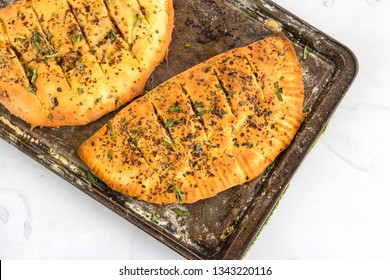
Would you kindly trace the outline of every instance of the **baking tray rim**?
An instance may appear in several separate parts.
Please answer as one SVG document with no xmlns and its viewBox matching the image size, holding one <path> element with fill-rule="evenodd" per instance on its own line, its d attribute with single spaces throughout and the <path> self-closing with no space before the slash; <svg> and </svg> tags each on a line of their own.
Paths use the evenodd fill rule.
<svg viewBox="0 0 390 280">
<path fill-rule="evenodd" d="M 295 157 L 295 168 L 289 169 L 279 193 L 274 198 L 268 209 L 266 216 L 261 216 L 256 220 L 251 221 L 251 226 L 248 227 L 247 221 L 243 221 L 231 236 L 217 257 L 221 259 L 237 259 L 242 258 L 272 213 L 276 205 L 287 188 L 289 182 L 320 135 L 357 75 L 359 66 L 355 54 L 347 47 L 323 32 L 312 26 L 278 5 L 272 1 L 264 0 L 260 1 L 274 7 L 277 13 L 285 14 L 290 19 L 296 21 L 297 25 L 289 25 L 281 19 L 281 22 L 288 32 L 296 36 L 303 41 L 309 41 L 319 35 L 335 52 L 334 62 L 336 66 L 333 83 L 331 83 L 327 93 L 321 101 L 319 106 L 324 109 L 316 114 L 311 114 L 311 118 L 305 120 L 307 126 L 312 122 L 319 123 L 307 138 L 305 142 L 304 153 L 298 153 L 293 144 L 286 150 L 287 157 Z M 0 137 L 53 172 L 116 213 L 178 253 L 188 259 L 202 259 L 203 257 L 182 244 L 173 237 L 168 235 L 163 229 L 147 222 L 135 213 L 129 216 L 129 210 L 113 201 L 105 194 L 96 189 L 92 192 L 79 184 L 80 179 L 85 185 L 90 183 L 84 178 L 80 177 L 74 172 L 64 169 L 52 170 L 51 165 L 57 163 L 57 159 L 40 159 L 37 155 L 48 152 L 50 148 L 41 143 L 37 145 L 30 141 L 27 132 L 20 134 L 12 124 L 6 124 L 1 117 Z M 246 215 L 252 217 L 259 209 L 258 196 Z M 303 25 L 306 30 L 310 30 L 310 34 L 296 29 Z M 240 242 L 236 242 L 238 238 L 242 238 Z M 293 141 L 298 142 L 297 138 Z"/>
</svg>

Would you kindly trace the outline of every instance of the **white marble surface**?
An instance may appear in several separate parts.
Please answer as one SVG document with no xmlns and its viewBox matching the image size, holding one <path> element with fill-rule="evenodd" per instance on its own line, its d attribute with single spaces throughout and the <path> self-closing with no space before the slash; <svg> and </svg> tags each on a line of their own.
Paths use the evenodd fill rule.
<svg viewBox="0 0 390 280">
<path fill-rule="evenodd" d="M 302 0 L 298 1 L 276 0 L 278 4 L 350 47 L 359 59 L 360 69 L 358 76 L 332 119 L 326 131 L 309 154 L 293 179 L 289 188 L 270 220 L 247 254 L 246 259 L 390 259 L 390 144 L 390 99 L 389 95 L 390 35 L 389 0 Z M 182 259 L 180 256 L 44 168 L 5 142 L 0 139 L 0 259 Z"/>
</svg>

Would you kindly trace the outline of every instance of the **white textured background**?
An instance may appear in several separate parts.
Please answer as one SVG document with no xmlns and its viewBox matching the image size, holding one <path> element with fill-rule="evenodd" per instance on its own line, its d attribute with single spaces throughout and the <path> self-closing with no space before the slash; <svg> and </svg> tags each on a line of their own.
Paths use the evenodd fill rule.
<svg viewBox="0 0 390 280">
<path fill-rule="evenodd" d="M 270 220 L 246 255 L 246 259 L 390 259 L 390 92 L 390 31 L 390 2 L 383 0 L 277 0 L 275 2 L 349 47 L 357 56 L 360 66 L 359 74 L 331 121 L 326 131 L 309 154 L 293 179 L 290 186 Z M 0 139 L 0 259 L 182 259 L 179 255 L 115 214 Z"/>
</svg>

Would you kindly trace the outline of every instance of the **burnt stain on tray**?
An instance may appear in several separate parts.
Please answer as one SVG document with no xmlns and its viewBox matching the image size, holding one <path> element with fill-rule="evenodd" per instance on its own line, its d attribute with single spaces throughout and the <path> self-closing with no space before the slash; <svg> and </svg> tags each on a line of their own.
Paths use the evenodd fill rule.
<svg viewBox="0 0 390 280">
<path fill-rule="evenodd" d="M 304 73 L 305 93 L 304 109 L 306 116 L 304 123 L 291 144 L 261 176 L 246 184 L 232 188 L 214 197 L 188 205 L 156 205 L 138 201 L 115 192 L 90 175 L 86 167 L 77 156 L 76 150 L 83 141 L 94 133 L 118 112 L 113 112 L 88 125 L 79 127 L 45 128 L 37 128 L 31 131 L 29 125 L 12 115 L 0 104 L 0 136 L 4 139 L 84 192 L 185 257 L 191 259 L 238 259 L 242 257 L 259 232 L 285 190 L 291 178 L 321 132 L 355 77 L 357 70 L 357 62 L 352 53 L 344 46 L 269 1 L 241 0 L 181 0 L 174 1 L 175 13 L 175 28 L 167 62 L 161 64 L 154 72 L 145 86 L 146 91 L 152 89 L 168 79 L 185 70 L 216 55 L 233 48 L 243 46 L 264 38 L 275 32 L 275 26 L 283 31 L 293 42 Z M 0 1 L 0 5 L 5 6 L 7 1 Z"/>
</svg>

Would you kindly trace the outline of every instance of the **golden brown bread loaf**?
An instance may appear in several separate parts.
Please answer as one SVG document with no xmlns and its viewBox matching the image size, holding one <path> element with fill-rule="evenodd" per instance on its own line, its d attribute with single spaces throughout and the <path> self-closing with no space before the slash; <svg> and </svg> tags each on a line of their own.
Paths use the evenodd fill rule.
<svg viewBox="0 0 390 280">
<path fill-rule="evenodd" d="M 156 66 L 165 58 L 173 29 L 173 7 L 172 0 L 117 0 L 113 1 L 93 0 L 21 0 L 0 10 L 0 102 L 13 114 L 30 123 L 32 127 L 41 126 L 56 127 L 70 125 L 82 125 L 93 121 L 123 105 L 141 93 L 145 83 Z"/>
<path fill-rule="evenodd" d="M 289 145 L 296 133 L 303 119 L 302 109 L 304 96 L 304 88 L 302 71 L 291 43 L 283 34 L 276 34 L 245 47 L 232 50 L 210 59 L 174 77 L 128 105 L 94 135 L 82 144 L 78 151 L 80 157 L 102 181 L 114 190 L 142 200 L 159 204 L 178 203 L 190 203 L 213 196 L 220 192 L 253 179 L 262 173 L 265 168 Z"/>
</svg>

